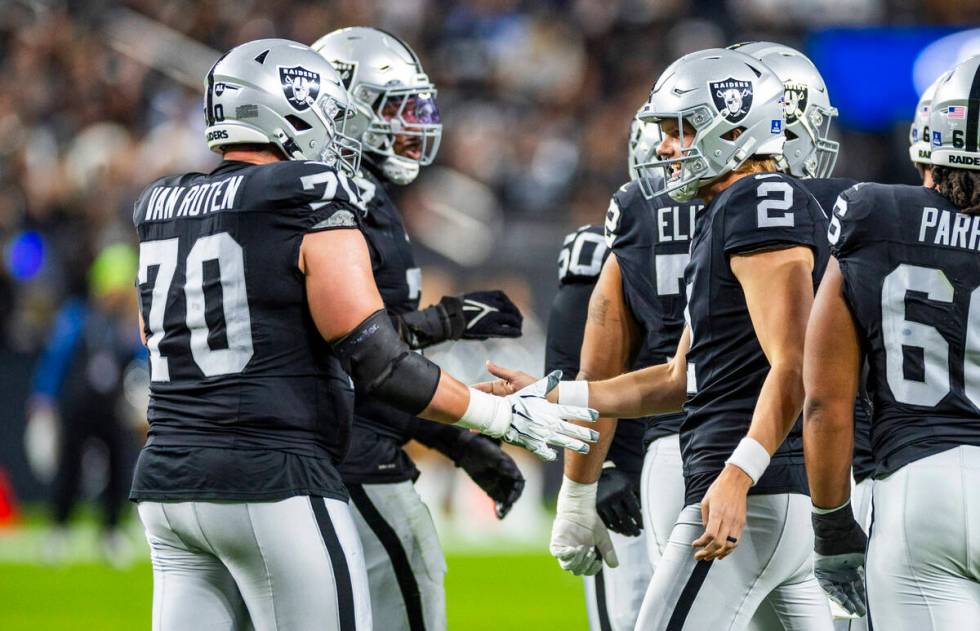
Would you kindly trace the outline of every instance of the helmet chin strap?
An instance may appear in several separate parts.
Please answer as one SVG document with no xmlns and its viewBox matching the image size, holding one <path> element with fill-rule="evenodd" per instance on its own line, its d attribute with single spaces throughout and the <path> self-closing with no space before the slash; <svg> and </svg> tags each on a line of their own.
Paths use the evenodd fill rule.
<svg viewBox="0 0 980 631">
<path fill-rule="evenodd" d="M 420 168 L 418 161 L 395 155 L 384 157 L 380 163 L 380 169 L 385 178 L 397 185 L 402 186 L 409 184 L 415 180 L 419 174 Z"/>
</svg>

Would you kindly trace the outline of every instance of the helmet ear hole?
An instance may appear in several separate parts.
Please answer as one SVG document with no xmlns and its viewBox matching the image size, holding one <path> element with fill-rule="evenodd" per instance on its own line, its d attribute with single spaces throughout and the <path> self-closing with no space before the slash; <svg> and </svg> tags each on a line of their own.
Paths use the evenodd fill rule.
<svg viewBox="0 0 980 631">
<path fill-rule="evenodd" d="M 725 140 L 730 141 L 734 141 L 746 131 L 746 129 L 743 125 L 738 127 L 734 128 L 719 137 Z"/>
<path fill-rule="evenodd" d="M 308 123 L 302 119 L 294 115 L 290 114 L 290 115 L 285 116 L 285 120 L 293 127 L 295 131 L 300 132 L 308 130 L 313 127 Z"/>
</svg>

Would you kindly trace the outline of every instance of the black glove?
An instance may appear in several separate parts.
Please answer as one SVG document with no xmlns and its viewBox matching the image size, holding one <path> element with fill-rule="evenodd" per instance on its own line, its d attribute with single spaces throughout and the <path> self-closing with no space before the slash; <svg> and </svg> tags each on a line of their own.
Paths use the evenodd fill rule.
<svg viewBox="0 0 980 631">
<path fill-rule="evenodd" d="M 498 519 L 503 519 L 521 495 L 526 481 L 513 459 L 505 453 L 497 442 L 474 432 L 465 431 L 461 435 L 450 456 L 457 466 L 462 468 L 469 476 L 495 503 L 495 513 Z"/>
<path fill-rule="evenodd" d="M 401 338 L 414 350 L 423 349 L 447 340 L 468 339 L 487 339 L 493 337 L 517 337 L 521 335 L 522 316 L 519 310 L 502 291 L 490 291 L 469 293 L 458 297 L 444 296 L 439 303 L 417 311 L 392 316 L 393 323 Z"/>
<path fill-rule="evenodd" d="M 639 479 L 614 467 L 603 468 L 598 483 L 596 502 L 596 510 L 605 527 L 612 531 L 627 536 L 640 536 L 642 528 L 642 515 L 639 498 Z"/>
<path fill-rule="evenodd" d="M 814 572 L 819 583 L 829 597 L 850 613 L 862 616 L 867 612 L 864 576 L 865 552 L 867 545 L 867 537 L 855 519 L 851 505 L 847 504 L 831 512 L 822 514 L 812 512 L 812 521 L 815 539 Z"/>
<path fill-rule="evenodd" d="M 462 339 L 516 338 L 521 336 L 523 318 L 519 309 L 501 290 L 466 293 L 459 298 L 443 298 L 441 304 L 453 301 L 461 301 L 461 311 L 465 319 L 465 326 L 461 335 Z"/>
</svg>

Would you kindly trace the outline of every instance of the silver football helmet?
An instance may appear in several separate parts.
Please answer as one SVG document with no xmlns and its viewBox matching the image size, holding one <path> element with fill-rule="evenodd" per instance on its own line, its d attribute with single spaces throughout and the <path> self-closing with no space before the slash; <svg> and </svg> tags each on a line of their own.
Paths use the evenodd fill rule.
<svg viewBox="0 0 980 631">
<path fill-rule="evenodd" d="M 930 107 L 928 123 L 931 136 L 931 163 L 936 166 L 976 170 L 980 170 L 980 110 L 972 93 L 980 68 L 980 56 L 974 56 L 962 62 L 941 78 L 937 84 Z"/>
<path fill-rule="evenodd" d="M 765 64 L 746 54 L 728 49 L 708 49 L 686 55 L 669 66 L 657 81 L 647 101 L 638 114 L 640 120 L 661 123 L 669 119 L 676 121 L 683 154 L 678 158 L 654 158 L 636 167 L 644 177 L 662 169 L 664 184 L 656 191 L 643 191 L 647 198 L 666 191 L 674 200 L 685 201 L 695 198 L 698 190 L 737 168 L 751 157 L 780 155 L 785 141 L 783 130 L 785 121 L 782 103 L 784 89 L 781 81 Z M 693 138 L 685 138 L 684 122 L 696 130 Z"/>
<path fill-rule="evenodd" d="M 249 42 L 233 48 L 214 64 L 205 80 L 206 139 L 210 149 L 217 152 L 224 146 L 239 144 L 274 144 L 290 159 L 322 161 L 354 174 L 359 168 L 360 144 L 344 133 L 349 118 L 353 115 L 347 94 L 336 71 L 308 46 L 284 39 L 266 39 Z"/>
<path fill-rule="evenodd" d="M 929 114 L 933 98 L 937 85 L 945 79 L 951 71 L 947 71 L 926 88 L 919 99 L 909 133 L 909 153 L 911 161 L 916 164 L 931 166 L 930 154 L 932 149 L 929 128 Z"/>
<path fill-rule="evenodd" d="M 438 151 L 442 133 L 442 124 L 436 100 L 436 89 L 425 73 L 417 56 L 407 44 L 390 33 L 370 27 L 350 27 L 331 32 L 313 44 L 313 48 L 339 71 L 357 114 L 351 121 L 351 134 L 360 139 L 366 152 L 366 157 L 374 162 L 386 178 L 399 185 L 406 185 L 416 178 L 421 167 L 432 163 Z"/>
<path fill-rule="evenodd" d="M 783 150 L 783 157 L 778 160 L 783 171 L 800 178 L 829 177 L 834 169 L 840 144 L 829 139 L 830 125 L 839 112 L 831 104 L 825 82 L 812 61 L 800 52 L 782 44 L 761 41 L 732 45 L 732 49 L 749 55 L 765 63 L 784 84 L 784 105 L 786 120 L 786 140 Z"/>
<path fill-rule="evenodd" d="M 658 124 L 653 122 L 645 122 L 635 118 L 631 121 L 628 155 L 628 163 L 630 179 L 635 180 L 641 179 L 641 174 L 636 166 L 647 163 L 657 158 L 656 151 L 662 140 L 662 133 Z M 641 186 L 645 185 L 641 180 Z"/>
</svg>

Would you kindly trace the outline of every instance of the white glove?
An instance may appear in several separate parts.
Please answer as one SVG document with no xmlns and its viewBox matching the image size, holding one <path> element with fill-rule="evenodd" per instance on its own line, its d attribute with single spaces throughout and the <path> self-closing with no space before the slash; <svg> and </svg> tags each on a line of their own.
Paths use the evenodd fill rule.
<svg viewBox="0 0 980 631">
<path fill-rule="evenodd" d="M 576 575 L 595 575 L 602 567 L 603 560 L 611 568 L 619 567 L 618 560 L 610 537 L 596 510 L 597 483 L 583 484 L 575 482 L 565 476 L 558 496 L 557 513 L 553 526 L 549 548 L 552 555 L 557 558 L 562 569 L 569 571 Z"/>
<path fill-rule="evenodd" d="M 475 429 L 485 434 L 524 448 L 545 461 L 554 461 L 558 454 L 548 445 L 570 449 L 579 453 L 589 453 L 589 444 L 598 441 L 598 432 L 566 421 L 569 420 L 595 421 L 598 416 L 596 410 L 575 406 L 565 406 L 552 403 L 546 399 L 547 393 L 558 385 L 561 375 L 561 371 L 554 371 L 546 377 L 506 397 L 490 395 L 471 388 L 469 405 L 466 412 L 456 424 L 460 426 Z"/>
</svg>

